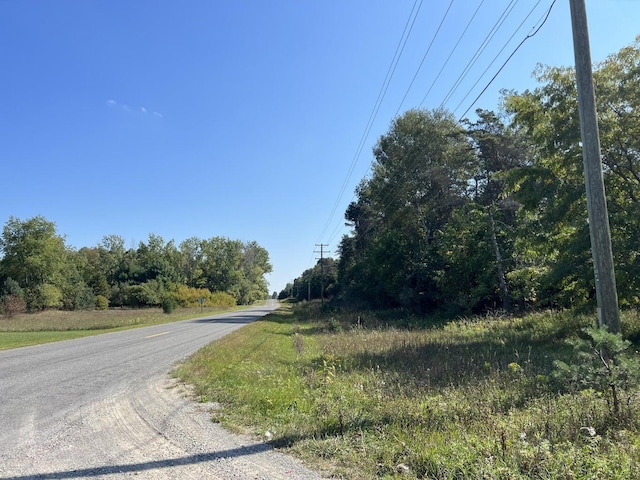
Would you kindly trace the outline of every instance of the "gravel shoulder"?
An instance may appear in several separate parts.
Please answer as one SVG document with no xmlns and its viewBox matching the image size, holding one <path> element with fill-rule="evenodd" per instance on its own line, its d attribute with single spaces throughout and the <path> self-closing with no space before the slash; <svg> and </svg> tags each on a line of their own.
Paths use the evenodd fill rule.
<svg viewBox="0 0 640 480">
<path fill-rule="evenodd" d="M 6 479 L 53 479 L 94 478 L 115 479 L 133 477 L 144 479 L 301 479 L 322 479 L 321 475 L 306 468 L 297 460 L 274 450 L 266 444 L 245 436 L 232 434 L 211 421 L 208 411 L 212 406 L 195 402 L 185 386 L 166 376 L 156 376 L 135 388 L 89 404 L 49 427 L 45 435 L 40 434 L 38 440 L 24 436 L 26 440 L 1 454 L 0 477 Z"/>
</svg>

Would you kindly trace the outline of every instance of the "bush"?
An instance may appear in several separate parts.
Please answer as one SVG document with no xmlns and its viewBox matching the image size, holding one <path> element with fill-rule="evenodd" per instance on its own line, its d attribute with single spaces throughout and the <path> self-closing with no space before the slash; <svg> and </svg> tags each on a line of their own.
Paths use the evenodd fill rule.
<svg viewBox="0 0 640 480">
<path fill-rule="evenodd" d="M 183 307 L 197 307 L 201 306 L 200 299 L 204 301 L 203 306 L 212 307 L 231 307 L 236 305 L 235 298 L 230 294 L 223 292 L 215 292 L 211 293 L 207 288 L 198 288 L 188 287 L 184 285 L 179 285 L 176 289 L 174 293 L 178 304 Z"/>
<path fill-rule="evenodd" d="M 37 310 L 42 310 L 50 308 L 59 308 L 63 306 L 63 295 L 61 291 L 57 286 L 50 284 L 42 284 L 26 291 L 27 306 L 30 311 Z"/>
<path fill-rule="evenodd" d="M 95 301 L 95 308 L 99 310 L 107 310 L 109 305 L 109 299 L 102 295 L 97 295 Z"/>
<path fill-rule="evenodd" d="M 579 338 L 569 341 L 574 348 L 575 360 L 570 364 L 558 360 L 554 361 L 555 369 L 554 374 L 563 384 L 568 385 L 577 390 L 589 389 L 606 398 L 610 406 L 612 415 L 619 419 L 621 415 L 621 407 L 629 406 L 637 388 L 640 384 L 640 357 L 629 341 L 623 339 L 621 334 L 608 333 L 606 327 L 584 329 L 583 332 L 587 338 Z M 622 397 L 627 394 L 626 400 Z"/>
<path fill-rule="evenodd" d="M 4 297 L 2 303 L 2 309 L 4 314 L 8 317 L 12 317 L 17 314 L 26 312 L 26 305 L 24 299 L 17 295 L 10 294 Z"/>
<path fill-rule="evenodd" d="M 169 314 L 173 312 L 176 308 L 178 304 L 176 300 L 173 296 L 165 296 L 162 301 L 162 307 L 163 311 L 165 314 Z"/>
</svg>

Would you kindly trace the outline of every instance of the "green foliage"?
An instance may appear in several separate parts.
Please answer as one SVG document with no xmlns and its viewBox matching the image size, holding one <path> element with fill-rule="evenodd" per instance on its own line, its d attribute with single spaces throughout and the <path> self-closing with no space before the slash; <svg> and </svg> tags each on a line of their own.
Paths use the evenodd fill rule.
<svg viewBox="0 0 640 480">
<path fill-rule="evenodd" d="M 156 279 L 152 279 L 140 284 L 128 286 L 128 295 L 130 298 L 130 302 L 135 306 L 160 306 L 165 293 L 165 286 L 163 282 Z"/>
<path fill-rule="evenodd" d="M 95 299 L 95 308 L 99 310 L 107 310 L 109 306 L 109 299 L 106 297 L 101 295 L 97 295 Z"/>
<path fill-rule="evenodd" d="M 26 294 L 27 306 L 29 310 L 40 310 L 52 308 L 60 308 L 64 304 L 62 303 L 63 297 L 61 290 L 55 285 L 45 283 L 32 288 L 27 289 Z"/>
<path fill-rule="evenodd" d="M 341 240 L 336 292 L 348 303 L 359 302 L 376 308 L 401 307 L 424 313 L 438 309 L 456 315 L 497 309 L 566 308 L 595 309 L 595 287 L 586 204 L 575 74 L 571 67 L 540 67 L 536 74 L 540 87 L 520 93 L 509 91 L 503 99 L 503 112 L 476 111 L 477 120 L 458 123 L 445 111 L 411 110 L 396 118 L 375 146 L 371 174 L 356 188 L 356 200 L 349 205 L 344 216 L 354 230 Z M 640 60 L 640 38 L 596 66 L 594 73 L 604 172 L 620 306 L 636 308 L 640 299 L 640 141 L 638 64 Z"/>
<path fill-rule="evenodd" d="M 501 315 L 469 318 L 434 328 L 420 328 L 409 318 L 394 321 L 370 311 L 359 325 L 359 313 L 332 310 L 329 314 L 314 303 L 306 303 L 256 322 L 207 347 L 190 358 L 176 373 L 194 385 L 201 398 L 220 403 L 213 418 L 232 428 L 268 437 L 273 445 L 299 455 L 331 476 L 342 478 L 558 478 L 614 478 L 630 480 L 640 475 L 638 460 L 640 453 L 640 406 L 634 396 L 625 407 L 628 415 L 624 423 L 613 421 L 607 401 L 593 389 L 559 393 L 553 379 L 554 361 L 574 362 L 573 352 L 562 340 L 593 321 L 588 316 L 576 316 L 568 312 L 542 312 L 518 318 Z M 412 324 L 411 330 L 397 327 L 399 323 Z"/>
<path fill-rule="evenodd" d="M 623 407 L 628 409 L 640 384 L 640 356 L 629 341 L 623 339 L 621 334 L 609 333 L 606 328 L 590 328 L 582 331 L 587 338 L 576 338 L 570 341 L 575 353 L 575 358 L 569 363 L 559 360 L 555 362 L 556 369 L 554 375 L 565 384 L 576 390 L 592 390 L 598 394 L 606 396 L 613 417 L 617 419 L 624 417 L 628 419 L 632 411 L 622 412 Z M 626 394 L 626 399 L 621 398 Z"/>
<path fill-rule="evenodd" d="M 184 285 L 177 285 L 174 291 L 173 295 L 177 302 L 182 307 L 230 307 L 236 305 L 236 299 L 231 295 L 224 292 L 211 292 L 205 288 L 198 288 L 188 287 Z"/>
<path fill-rule="evenodd" d="M 284 298 L 291 294 L 297 301 L 318 299 L 325 298 L 329 298 L 335 294 L 337 278 L 337 262 L 331 257 L 317 260 L 319 261 L 310 269 L 305 270 L 300 277 L 296 278 L 280 295 Z"/>
<path fill-rule="evenodd" d="M 227 306 L 239 303 L 249 304 L 268 297 L 266 274 L 272 271 L 268 252 L 255 242 L 243 242 L 220 237 L 203 240 L 193 237 L 181 243 L 179 247 L 157 235 L 151 233 L 146 242 L 140 242 L 137 248 L 125 249 L 123 238 L 116 235 L 105 236 L 100 244 L 94 247 L 84 247 L 77 251 L 66 248 L 63 237 L 56 233 L 55 224 L 39 216 L 24 221 L 11 217 L 4 226 L 0 240 L 0 281 L 3 286 L 0 292 L 0 298 L 14 293 L 25 300 L 28 309 L 32 311 L 55 308 L 62 308 L 66 310 L 93 309 L 99 296 L 107 299 L 109 305 L 137 307 L 161 306 L 164 296 L 182 286 L 196 290 L 205 289 L 196 299 L 206 297 L 206 305 Z M 192 293 L 187 290 L 176 299 L 183 305 L 193 305 Z"/>
<path fill-rule="evenodd" d="M 18 282 L 13 279 L 9 277 L 4 282 L 2 290 L 2 295 L 14 295 L 24 299 L 24 290 L 20 286 Z"/>
<path fill-rule="evenodd" d="M 343 295 L 351 301 L 364 301 L 378 307 L 392 307 L 399 306 L 420 310 L 432 307 L 439 297 L 436 283 L 446 269 L 439 249 L 442 239 L 442 231 L 449 221 L 453 211 L 465 202 L 467 186 L 474 160 L 471 147 L 461 126 L 457 124 L 450 113 L 440 110 L 411 110 L 394 120 L 388 133 L 382 136 L 374 148 L 375 159 L 372 165 L 372 176 L 361 183 L 357 190 L 357 200 L 350 205 L 346 213 L 346 218 L 354 228 L 354 237 L 343 239 L 340 248 L 340 287 Z"/>
<path fill-rule="evenodd" d="M 169 314 L 173 312 L 177 307 L 178 303 L 174 296 L 170 294 L 168 294 L 163 297 L 162 302 L 162 309 L 165 314 Z"/>
</svg>

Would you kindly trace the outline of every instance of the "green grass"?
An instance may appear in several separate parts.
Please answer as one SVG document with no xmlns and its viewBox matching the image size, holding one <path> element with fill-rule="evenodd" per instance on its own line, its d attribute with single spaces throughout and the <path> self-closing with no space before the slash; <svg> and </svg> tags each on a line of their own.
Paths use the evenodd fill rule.
<svg viewBox="0 0 640 480">
<path fill-rule="evenodd" d="M 517 479 L 540 478 L 640 478 L 640 408 L 637 390 L 624 392 L 624 416 L 613 417 L 605 392 L 568 389 L 553 378 L 554 360 L 570 361 L 572 350 L 564 340 L 592 322 L 589 318 L 565 313 L 540 313 L 521 318 L 486 317 L 465 319 L 438 326 L 423 325 L 418 318 L 394 318 L 362 313 L 363 326 L 356 327 L 356 314 L 327 313 L 309 308 L 302 310 L 282 310 L 233 333 L 198 352 L 176 370 L 176 375 L 194 385 L 199 399 L 218 403 L 212 418 L 231 429 L 261 436 L 277 447 L 298 455 L 312 466 L 338 478 L 494 478 Z M 638 324 L 638 313 L 628 313 L 623 319 L 626 325 Z"/>
<path fill-rule="evenodd" d="M 236 307 L 232 309 L 211 308 L 190 308 L 178 309 L 170 314 L 164 314 L 160 308 L 138 309 L 115 309 L 100 311 L 68 311 L 52 310 L 29 314 L 21 314 L 10 318 L 0 317 L 0 350 L 15 348 L 82 337 L 126 329 L 162 324 L 194 318 L 201 316 L 212 315 L 247 307 Z"/>
</svg>

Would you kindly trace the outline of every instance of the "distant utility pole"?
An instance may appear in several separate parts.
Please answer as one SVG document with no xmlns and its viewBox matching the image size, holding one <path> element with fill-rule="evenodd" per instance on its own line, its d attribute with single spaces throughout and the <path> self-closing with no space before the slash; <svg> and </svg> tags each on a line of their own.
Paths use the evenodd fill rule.
<svg viewBox="0 0 640 480">
<path fill-rule="evenodd" d="M 324 251 L 323 248 L 328 246 L 328 244 L 315 244 L 315 246 L 320 247 L 320 251 L 313 251 L 316 253 L 320 253 L 321 276 L 321 302 L 323 305 L 324 301 L 324 266 L 323 255 Z"/>
<path fill-rule="evenodd" d="M 589 39 L 585 4 L 585 0 L 570 0 L 579 109 L 586 191 L 591 245 L 594 268 L 599 325 L 608 327 L 609 332 L 620 333 L 620 325 L 618 301 L 614 270 L 610 231 L 602 170 L 601 155 L 593 81 Z"/>
</svg>

